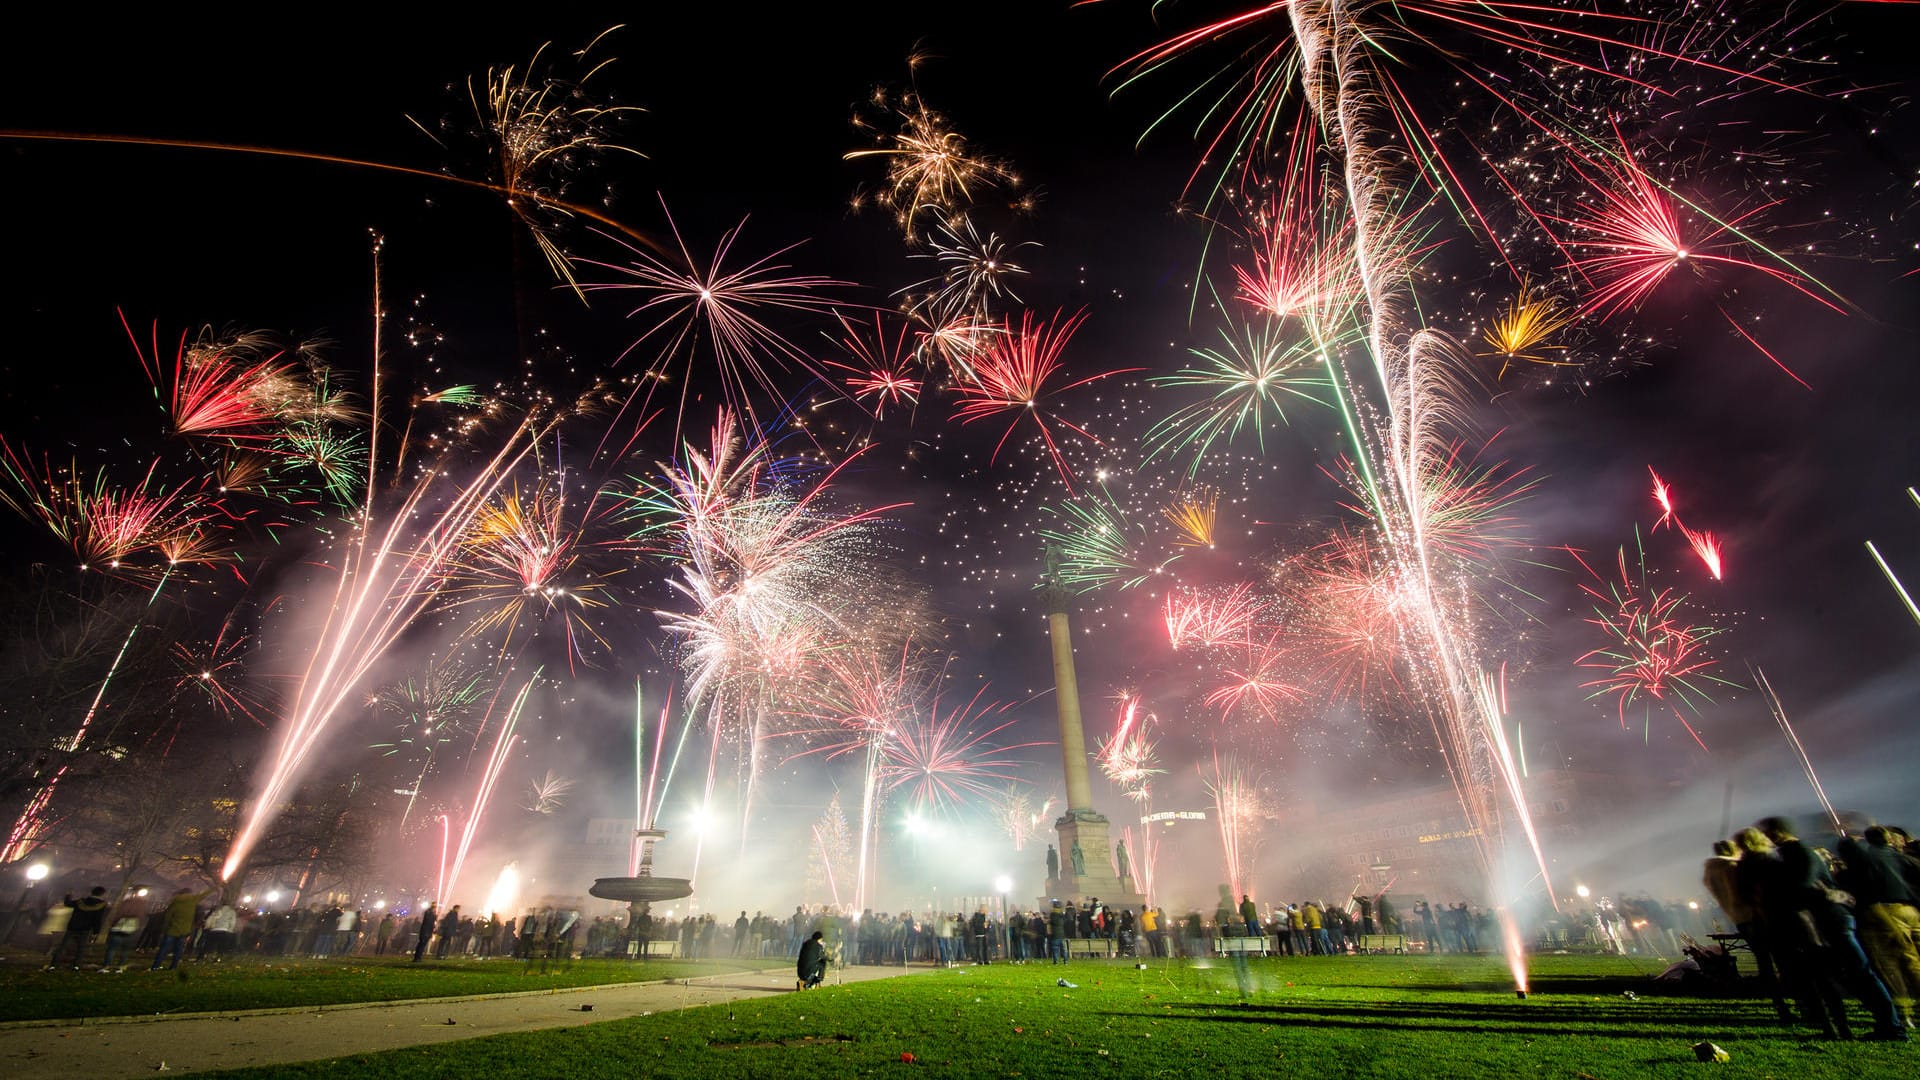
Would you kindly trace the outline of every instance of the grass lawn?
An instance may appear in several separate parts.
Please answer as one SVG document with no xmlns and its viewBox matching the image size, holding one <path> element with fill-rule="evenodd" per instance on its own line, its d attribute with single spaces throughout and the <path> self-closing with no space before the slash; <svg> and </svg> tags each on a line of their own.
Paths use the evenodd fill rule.
<svg viewBox="0 0 1920 1080">
<path fill-rule="evenodd" d="M 405 959 L 385 957 L 348 960 L 287 960 L 184 964 L 177 970 L 147 971 L 148 957 L 118 974 L 64 970 L 48 972 L 19 963 L 0 967 L 0 1021 L 265 1008 L 537 990 L 728 973 L 766 966 L 786 966 L 786 962 L 649 961 L 644 964 L 605 960 L 585 960 L 540 971 L 539 965 L 507 960 L 453 960 L 412 963 Z"/>
<path fill-rule="evenodd" d="M 1144 972 L 1117 961 L 956 969 L 558 1030 L 509 1035 L 297 1066 L 219 1073 L 221 1077 L 533 1078 L 734 1077 L 825 1078 L 874 1073 L 962 1077 L 1075 1076 L 1228 1078 L 1266 1074 L 1315 1078 L 1546 1077 L 1579 1080 L 1695 1075 L 1853 1080 L 1920 1077 L 1920 1045 L 1819 1042 L 1778 1028 L 1768 1002 L 1655 994 L 1645 967 L 1616 958 L 1540 957 L 1533 961 L 1533 995 L 1517 1001 L 1499 960 L 1449 957 L 1254 959 L 1245 995 L 1231 963 L 1154 963 Z M 1689 1047 L 1708 1039 L 1731 1052 L 1729 1064 L 1699 1064 Z M 1054 985 L 1062 975 L 1079 988 Z"/>
</svg>

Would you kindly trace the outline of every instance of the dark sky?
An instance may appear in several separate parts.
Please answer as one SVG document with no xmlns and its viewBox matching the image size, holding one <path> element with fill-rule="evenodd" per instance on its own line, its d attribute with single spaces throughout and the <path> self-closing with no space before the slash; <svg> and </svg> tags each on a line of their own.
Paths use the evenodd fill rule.
<svg viewBox="0 0 1920 1080">
<path fill-rule="evenodd" d="M 876 84 L 902 85 L 910 50 L 926 54 L 917 88 L 979 147 L 1011 161 L 1039 199 L 1008 231 L 1034 243 L 1029 307 L 1089 310 L 1071 366 L 1171 368 L 1188 345 L 1213 339 L 1206 311 L 1187 317 L 1204 233 L 1172 210 L 1199 151 L 1174 128 L 1134 146 L 1179 80 L 1109 97 L 1105 71 L 1158 36 L 1142 5 L 1023 3 L 674 6 L 434 17 L 382 8 L 247 17 L 192 10 L 39 15 L 14 30 L 1 76 L 7 128 L 147 136 L 298 149 L 428 169 L 458 168 L 412 125 L 461 114 L 463 81 L 492 65 L 523 62 L 546 40 L 562 55 L 616 21 L 600 86 L 646 111 L 628 129 L 645 160 L 610 157 L 587 186 L 619 220 L 659 232 L 658 191 L 696 250 L 748 214 L 743 251 L 808 241 L 788 258 L 799 268 L 862 283 L 869 304 L 918 276 L 885 215 L 850 213 L 850 196 L 878 184 L 878 167 L 841 158 L 861 141 L 847 121 Z M 1742 814 L 1809 802 L 1777 732 L 1753 693 L 1728 692 L 1696 720 L 1714 753 L 1703 756 L 1671 721 L 1622 733 L 1607 702 L 1585 703 L 1574 659 L 1594 645 L 1561 544 L 1582 548 L 1602 563 L 1652 521 L 1647 466 L 1675 484 L 1689 521 L 1724 538 L 1728 580 L 1708 582 L 1670 531 L 1649 537 L 1649 565 L 1732 629 L 1715 642 L 1727 677 L 1744 680 L 1748 660 L 1767 667 L 1837 801 L 1896 816 L 1920 812 L 1905 765 L 1919 748 L 1920 633 L 1862 547 L 1871 538 L 1910 582 L 1920 583 L 1920 510 L 1906 496 L 1916 476 L 1913 241 L 1911 72 L 1877 41 L 1911 36 L 1910 12 L 1850 11 L 1816 26 L 1844 83 L 1872 88 L 1836 99 L 1752 97 L 1753 122 L 1793 128 L 1790 199 L 1767 217 L 1821 247 L 1812 268 L 1860 309 L 1844 318 L 1764 281 L 1680 285 L 1627 323 L 1591 329 L 1592 351 L 1629 358 L 1556 381 L 1500 385 L 1478 417 L 1505 457 L 1540 479 L 1522 511 L 1540 563 L 1514 696 L 1545 753 L 1584 767 L 1655 774 L 1698 787 L 1738 783 Z M 332 340 L 335 363 L 349 371 L 367 350 L 367 229 L 385 232 L 391 298 L 422 296 L 454 372 L 509 372 L 531 325 L 549 330 L 584 367 L 605 365 L 633 337 L 616 299 L 586 310 L 515 256 L 512 221 L 488 194 L 358 168 L 220 152 L 0 140 L 9 227 L 0 430 L 57 453 L 125 460 L 128 432 L 151 421 L 150 399 L 113 311 L 122 306 L 135 326 L 254 326 Z M 900 524 L 901 553 L 964 569 L 929 572 L 965 673 L 1020 701 L 1045 688 L 1044 642 L 1023 586 L 1039 566 L 1026 521 L 1001 521 L 1007 484 L 1045 483 L 1046 465 L 1028 453 L 986 469 L 979 432 L 947 434 L 944 405 L 882 432 L 881 461 L 848 477 L 849 493 L 917 503 Z M 1216 724 L 1153 651 L 1156 599 L 1149 590 L 1092 599 L 1082 623 L 1083 696 L 1099 704 L 1122 684 L 1163 688 L 1172 803 L 1203 800 L 1191 766 Z M 1232 552 L 1187 562 L 1199 580 L 1230 580 L 1304 528 L 1340 521 L 1336 490 L 1317 470 L 1337 443 L 1324 415 L 1268 438 L 1269 471 L 1251 473 L 1243 519 L 1266 522 Z M 1294 730 L 1237 734 L 1287 787 L 1436 775 L 1400 754 L 1385 764 L 1364 724 L 1336 708 L 1290 721 Z M 1730 332 L 1714 303 L 1757 314 L 1766 345 L 1813 384 L 1803 389 Z M 1076 404 L 1121 431 L 1136 417 L 1110 403 L 1145 393 L 1138 380 L 1116 380 Z M 1457 227 L 1431 258 L 1449 269 L 1482 261 Z M 939 526 L 958 507 L 978 535 L 961 545 Z M 1047 738 L 1051 704 L 1025 708 L 1032 737 Z M 1128 457 L 1118 444 L 1076 457 L 1091 468 Z M 573 233 L 580 254 L 616 257 L 603 239 Z M 936 458 L 900 470 L 900 451 L 917 443 Z M 613 695 L 630 671 L 581 676 Z M 1479 291 L 1459 326 L 1498 305 Z M 1006 579 L 989 593 L 980 575 L 997 562 Z M 1422 284 L 1437 309 L 1449 296 L 1438 280 Z"/>
</svg>

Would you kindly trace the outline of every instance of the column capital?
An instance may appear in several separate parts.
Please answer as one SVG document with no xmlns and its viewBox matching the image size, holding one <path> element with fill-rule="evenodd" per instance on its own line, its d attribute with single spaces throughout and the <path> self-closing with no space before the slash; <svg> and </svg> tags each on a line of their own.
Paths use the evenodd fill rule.
<svg viewBox="0 0 1920 1080">
<path fill-rule="evenodd" d="M 1046 584 L 1039 591 L 1039 597 L 1046 614 L 1072 614 L 1077 593 L 1054 584 Z"/>
</svg>

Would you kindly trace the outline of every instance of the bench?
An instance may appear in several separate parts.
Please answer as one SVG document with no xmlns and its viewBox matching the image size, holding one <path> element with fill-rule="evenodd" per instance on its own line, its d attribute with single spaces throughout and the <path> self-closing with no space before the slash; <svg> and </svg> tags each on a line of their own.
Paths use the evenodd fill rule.
<svg viewBox="0 0 1920 1080">
<path fill-rule="evenodd" d="M 1270 955 L 1270 939 L 1266 937 L 1239 936 L 1219 938 L 1217 946 L 1220 955 L 1249 954 L 1263 956 Z"/>
<path fill-rule="evenodd" d="M 679 946 L 678 940 L 649 940 L 647 944 L 646 957 L 672 959 L 677 957 Z M 627 956 L 636 958 L 639 954 L 639 941 L 628 941 L 627 946 Z"/>
<path fill-rule="evenodd" d="M 1361 953 L 1382 953 L 1405 954 L 1408 950 L 1407 940 L 1404 934 L 1361 934 L 1356 937 L 1357 951 Z"/>
<path fill-rule="evenodd" d="M 1065 940 L 1068 959 L 1091 958 L 1110 958 L 1114 955 L 1113 942 L 1105 938 L 1069 938 Z"/>
</svg>

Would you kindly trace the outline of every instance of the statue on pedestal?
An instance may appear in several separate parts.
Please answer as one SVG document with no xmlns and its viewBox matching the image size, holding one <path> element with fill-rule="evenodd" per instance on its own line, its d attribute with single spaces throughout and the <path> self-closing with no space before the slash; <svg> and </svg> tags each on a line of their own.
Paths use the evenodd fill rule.
<svg viewBox="0 0 1920 1080">
<path fill-rule="evenodd" d="M 1084 851 L 1076 838 L 1070 850 L 1070 859 L 1076 879 L 1085 877 L 1086 872 Z"/>
<path fill-rule="evenodd" d="M 1131 869 L 1129 856 L 1123 839 L 1116 844 L 1116 858 L 1118 869 L 1118 876 L 1122 879 L 1131 878 Z"/>
<path fill-rule="evenodd" d="M 1048 845 L 1046 857 L 1047 878 L 1049 882 L 1057 880 L 1059 876 L 1059 859 L 1057 851 L 1053 845 Z"/>
</svg>

